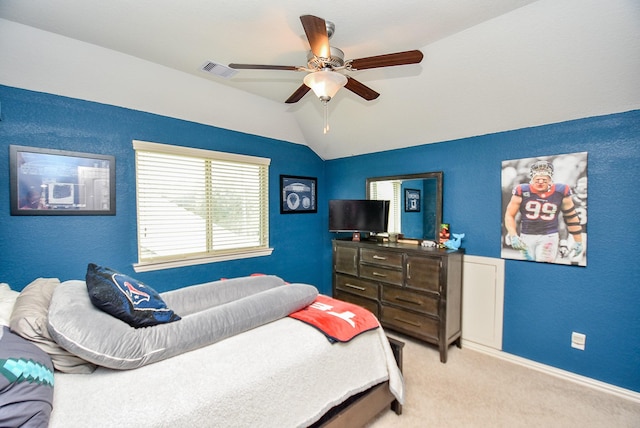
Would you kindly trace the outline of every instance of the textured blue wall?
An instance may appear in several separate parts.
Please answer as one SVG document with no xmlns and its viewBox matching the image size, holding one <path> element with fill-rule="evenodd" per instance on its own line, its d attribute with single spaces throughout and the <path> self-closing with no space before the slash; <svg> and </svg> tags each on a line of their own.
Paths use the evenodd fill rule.
<svg viewBox="0 0 640 428">
<path fill-rule="evenodd" d="M 331 286 L 331 235 L 328 231 L 327 199 L 334 198 L 364 198 L 366 177 L 435 171 L 444 171 L 444 221 L 450 223 L 454 233 L 466 232 L 463 244 L 468 254 L 500 258 L 501 204 L 501 164 L 502 160 L 585 151 L 589 152 L 589 252 L 587 268 L 506 260 L 503 350 L 526 358 L 640 392 L 640 263 L 640 240 L 637 216 L 639 206 L 635 193 L 640 160 L 640 111 L 612 115 L 324 162 L 305 146 L 297 145 L 121 108 L 0 86 L 2 113 L 0 124 L 0 165 L 5 165 L 0 192 L 0 280 L 19 290 L 36 277 L 83 278 L 88 261 L 107 265 L 137 277 L 162 291 L 194 283 L 261 272 L 277 274 L 288 280 L 312 283 L 328 294 Z M 153 272 L 134 274 L 131 264 L 137 261 L 133 139 L 271 157 L 270 194 L 271 256 Z M 9 215 L 8 148 L 10 144 L 53 148 L 115 155 L 117 172 L 117 216 L 13 217 Z M 284 215 L 279 214 L 279 174 L 318 176 L 318 214 Z M 587 334 L 586 351 L 578 351 L 569 347 L 571 330 Z"/>
<path fill-rule="evenodd" d="M 160 291 L 227 277 L 242 276 L 257 272 L 276 274 L 292 282 L 303 282 L 319 285 L 322 292 L 330 293 L 330 288 L 322 289 L 322 272 L 327 269 L 318 262 L 324 249 L 320 237 L 326 228 L 321 213 L 315 214 L 279 214 L 279 174 L 312 176 L 318 178 L 319 206 L 325 207 L 323 161 L 307 147 L 122 108 L 0 86 L 2 113 L 0 124 L 0 162 L 3 171 L 0 188 L 0 239 L 2 251 L 0 259 L 0 282 L 6 282 L 16 289 L 21 289 L 37 277 L 56 277 L 62 280 L 83 279 L 89 262 L 106 265 L 140 279 Z M 133 139 L 266 157 L 271 158 L 270 175 L 270 243 L 274 250 L 271 256 L 135 274 L 131 264 L 137 262 L 135 182 L 134 152 L 131 145 Z M 117 214 L 113 216 L 9 216 L 9 148 L 10 144 L 115 155 L 116 161 L 116 200 Z"/>
<path fill-rule="evenodd" d="M 640 392 L 640 228 L 638 224 L 639 201 L 635 196 L 640 162 L 640 110 L 626 113 L 579 120 L 363 156 L 326 161 L 326 175 L 329 179 L 329 198 L 347 198 L 364 197 L 366 177 L 435 171 L 444 171 L 444 206 L 443 221 L 450 223 L 452 232 L 466 234 L 463 244 L 467 254 L 499 258 L 501 233 L 501 164 L 503 160 L 588 151 L 589 197 L 588 264 L 586 268 L 506 260 L 503 349 L 508 353 Z M 573 330 L 587 335 L 586 351 L 570 348 L 570 335 Z"/>
</svg>

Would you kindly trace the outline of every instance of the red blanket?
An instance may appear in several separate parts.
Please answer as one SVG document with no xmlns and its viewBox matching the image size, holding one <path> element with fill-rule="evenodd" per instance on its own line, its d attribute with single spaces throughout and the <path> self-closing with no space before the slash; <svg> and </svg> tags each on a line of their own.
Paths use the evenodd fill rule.
<svg viewBox="0 0 640 428">
<path fill-rule="evenodd" d="M 306 323 L 318 329 L 325 334 L 331 342 L 347 342 L 362 333 L 379 327 L 379 321 L 371 312 L 364 308 L 351 303 L 342 301 L 320 294 L 312 304 L 288 316 Z"/>
</svg>

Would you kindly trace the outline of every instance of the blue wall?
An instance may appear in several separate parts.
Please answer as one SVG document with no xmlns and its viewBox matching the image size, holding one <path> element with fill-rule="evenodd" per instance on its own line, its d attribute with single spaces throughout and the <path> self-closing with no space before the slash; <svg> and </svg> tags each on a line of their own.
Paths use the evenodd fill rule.
<svg viewBox="0 0 640 428">
<path fill-rule="evenodd" d="M 452 233 L 466 233 L 463 244 L 467 254 L 499 258 L 501 234 L 501 164 L 503 160 L 588 151 L 589 197 L 588 266 L 584 268 L 510 260 L 506 260 L 503 349 L 508 353 L 640 392 L 640 235 L 638 223 L 639 202 L 636 196 L 640 157 L 640 110 L 626 113 L 579 120 L 363 156 L 326 161 L 326 177 L 340 177 L 339 181 L 330 180 L 329 198 L 363 197 L 366 177 L 433 171 L 444 171 L 444 222 L 450 223 Z M 586 351 L 570 348 L 570 335 L 573 330 L 587 335 Z"/>
<path fill-rule="evenodd" d="M 444 221 L 450 223 L 453 233 L 465 232 L 463 244 L 468 254 L 500 258 L 501 204 L 501 161 L 509 159 L 587 151 L 589 164 L 589 251 L 587 268 L 506 260 L 503 350 L 525 358 L 640 392 L 640 241 L 635 193 L 640 153 L 640 111 L 586 119 L 392 151 L 323 162 L 307 147 L 121 108 L 0 86 L 1 117 L 0 126 L 0 165 L 8 165 L 8 145 L 13 144 L 116 155 L 117 215 L 92 217 L 9 216 L 8 166 L 0 184 L 0 274 L 0 280 L 19 290 L 36 277 L 83 278 L 88 261 L 106 265 L 135 276 L 162 291 L 189 284 L 259 272 L 278 274 L 288 280 L 316 284 L 324 294 L 331 291 L 331 235 L 327 230 L 327 200 L 333 198 L 365 198 L 365 178 L 431 171 L 444 171 Z M 133 139 L 271 157 L 270 184 L 270 232 L 273 256 L 136 274 L 130 266 L 137 260 L 136 237 Z M 318 176 L 318 214 L 280 215 L 279 211 L 279 174 Z M 586 351 L 569 347 L 571 330 L 587 334 Z"/>
<path fill-rule="evenodd" d="M 138 278 L 160 291 L 164 291 L 186 285 L 259 272 L 279 275 L 289 281 L 318 284 L 323 292 L 330 293 L 330 288 L 322 289 L 322 272 L 327 269 L 318 262 L 324 249 L 320 237 L 327 228 L 321 220 L 325 205 L 323 161 L 307 147 L 122 108 L 12 88 L 0 85 L 0 100 L 2 107 L 0 126 L 0 165 L 4 165 L 0 189 L 0 240 L 2 247 L 0 262 L 0 282 L 7 282 L 15 289 L 21 289 L 37 277 L 54 277 L 62 279 L 84 279 L 87 263 L 92 262 L 108 266 Z M 252 155 L 271 158 L 270 175 L 270 243 L 274 250 L 271 256 L 144 273 L 134 273 L 132 266 L 137 260 L 135 181 L 134 152 L 131 145 L 133 139 Z M 115 155 L 116 161 L 116 216 L 9 216 L 9 148 L 10 144 Z M 316 214 L 279 214 L 279 174 L 312 176 L 318 178 L 320 212 Z"/>
</svg>

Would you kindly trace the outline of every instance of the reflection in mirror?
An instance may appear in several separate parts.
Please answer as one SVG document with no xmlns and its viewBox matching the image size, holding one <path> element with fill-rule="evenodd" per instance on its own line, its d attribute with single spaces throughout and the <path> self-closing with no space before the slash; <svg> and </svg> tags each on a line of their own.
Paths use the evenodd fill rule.
<svg viewBox="0 0 640 428">
<path fill-rule="evenodd" d="M 442 186 L 443 172 L 429 172 L 425 173 L 371 178 L 366 179 L 366 191 L 367 199 L 390 200 L 389 226 L 388 233 L 401 233 L 406 238 L 436 241 L 442 217 Z"/>
</svg>

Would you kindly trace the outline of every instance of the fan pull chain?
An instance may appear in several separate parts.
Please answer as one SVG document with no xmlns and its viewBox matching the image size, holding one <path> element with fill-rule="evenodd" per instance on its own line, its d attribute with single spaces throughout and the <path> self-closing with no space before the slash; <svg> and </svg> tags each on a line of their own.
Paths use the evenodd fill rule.
<svg viewBox="0 0 640 428">
<path fill-rule="evenodd" d="M 329 129 L 328 114 L 328 101 L 322 101 L 324 110 L 324 124 L 323 133 L 326 134 L 329 132 L 330 128 Z"/>
</svg>

